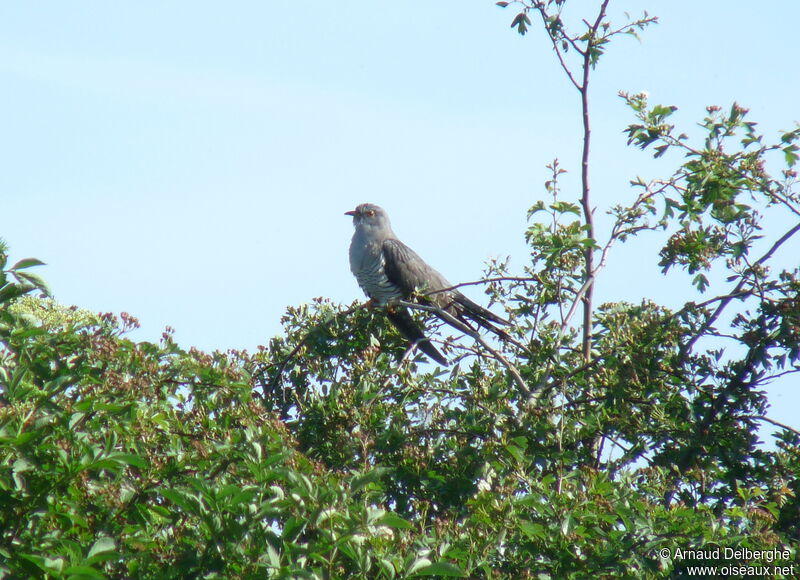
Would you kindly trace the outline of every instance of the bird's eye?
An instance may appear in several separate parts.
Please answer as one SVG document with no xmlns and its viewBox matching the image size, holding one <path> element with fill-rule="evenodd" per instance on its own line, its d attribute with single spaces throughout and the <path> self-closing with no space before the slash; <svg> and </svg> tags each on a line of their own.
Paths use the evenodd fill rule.
<svg viewBox="0 0 800 580">
<path fill-rule="evenodd" d="M 374 210 L 367 210 L 365 213 L 366 216 L 369 217 L 373 217 L 375 214 Z"/>
</svg>

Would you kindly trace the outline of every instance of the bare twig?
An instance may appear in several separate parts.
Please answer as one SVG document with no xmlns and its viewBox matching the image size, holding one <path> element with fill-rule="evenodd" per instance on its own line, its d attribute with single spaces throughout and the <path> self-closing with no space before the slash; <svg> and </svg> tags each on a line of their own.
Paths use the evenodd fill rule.
<svg viewBox="0 0 800 580">
<path fill-rule="evenodd" d="M 800 367 L 796 367 L 789 369 L 753 380 L 746 384 L 748 386 L 764 385 L 782 377 L 797 373 L 800 373 Z M 738 337 L 734 337 L 740 340 L 742 339 Z"/>
<path fill-rule="evenodd" d="M 549 15 L 543 2 L 538 2 L 535 6 L 541 17 L 544 27 L 553 46 L 561 67 L 574 87 L 581 92 L 582 88 L 580 83 L 576 80 L 565 60 L 559 45 L 559 41 L 567 41 L 579 54 L 583 55 L 583 52 L 569 36 L 564 33 L 557 35 L 550 29 Z"/>
<path fill-rule="evenodd" d="M 686 312 L 692 308 L 703 308 L 711 304 L 724 300 L 729 300 L 742 297 L 750 296 L 753 294 L 748 291 L 739 291 L 728 294 L 717 296 L 700 303 L 689 302 L 681 309 L 675 312 L 674 317 L 676 317 Z"/>
<path fill-rule="evenodd" d="M 769 423 L 780 428 L 794 433 L 800 436 L 800 430 L 765 416 L 761 415 L 753 416 L 751 418 L 765 422 Z"/>
<path fill-rule="evenodd" d="M 542 282 L 538 277 L 508 277 L 504 276 L 502 277 L 496 277 L 480 280 L 456 284 L 448 287 L 424 293 L 423 296 L 428 296 L 440 293 L 448 292 L 462 287 L 485 284 L 502 281 L 536 282 Z"/>
<path fill-rule="evenodd" d="M 590 28 L 590 34 L 582 67 L 583 71 L 583 81 L 580 89 L 583 124 L 583 144 L 581 160 L 581 187 L 582 193 L 580 201 L 584 212 L 584 219 L 587 229 L 587 237 L 591 240 L 595 240 L 595 233 L 593 215 L 593 210 L 591 206 L 589 176 L 589 162 L 591 134 L 588 93 L 591 65 L 592 49 L 597 32 L 606 13 L 609 0 L 603 0 L 594 23 Z M 586 361 L 591 360 L 591 351 L 593 331 L 593 291 L 595 274 L 594 269 L 594 250 L 593 246 L 588 246 L 584 251 L 585 269 L 585 279 L 588 284 L 584 299 L 583 328 L 583 356 Z"/>
<path fill-rule="evenodd" d="M 509 371 L 514 380 L 523 392 L 530 395 L 531 391 L 514 365 L 509 362 L 505 357 L 490 346 L 486 342 L 480 334 L 444 310 L 433 306 L 417 304 L 404 301 L 395 301 L 398 305 L 413 309 L 434 313 L 450 325 L 473 338 Z"/>
</svg>

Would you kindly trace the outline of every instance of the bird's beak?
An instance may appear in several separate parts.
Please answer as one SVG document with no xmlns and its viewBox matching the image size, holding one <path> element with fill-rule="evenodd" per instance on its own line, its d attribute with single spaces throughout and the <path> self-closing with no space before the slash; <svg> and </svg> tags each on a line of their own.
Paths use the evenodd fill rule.
<svg viewBox="0 0 800 580">
<path fill-rule="evenodd" d="M 356 213 L 355 210 L 351 210 L 344 213 L 344 215 L 353 216 L 355 216 Z"/>
</svg>

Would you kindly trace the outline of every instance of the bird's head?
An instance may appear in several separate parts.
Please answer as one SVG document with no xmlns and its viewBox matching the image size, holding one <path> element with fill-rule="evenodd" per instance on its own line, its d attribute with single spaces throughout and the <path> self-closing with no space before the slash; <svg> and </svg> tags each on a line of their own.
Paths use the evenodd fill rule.
<svg viewBox="0 0 800 580">
<path fill-rule="evenodd" d="M 353 224 L 356 229 L 365 229 L 379 231 L 391 231 L 391 227 L 388 215 L 383 208 L 371 203 L 364 203 L 357 206 L 354 210 L 345 212 L 345 215 L 353 216 Z"/>
</svg>

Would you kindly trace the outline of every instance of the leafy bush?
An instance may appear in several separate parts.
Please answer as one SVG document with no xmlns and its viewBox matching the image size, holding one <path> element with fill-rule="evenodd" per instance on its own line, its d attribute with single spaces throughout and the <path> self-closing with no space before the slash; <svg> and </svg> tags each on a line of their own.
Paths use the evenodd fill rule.
<svg viewBox="0 0 800 580">
<path fill-rule="evenodd" d="M 649 182 L 637 178 L 633 200 L 608 210 L 615 222 L 605 242 L 595 235 L 587 182 L 577 204 L 562 199 L 557 161 L 545 186 L 553 200 L 534 204 L 527 236 L 531 260 L 519 273 L 500 261 L 490 265 L 485 292 L 510 319 L 512 341 L 493 345 L 447 336 L 441 348 L 458 363 L 444 370 L 421 363 L 376 311 L 356 304 L 345 307 L 322 300 L 286 310 L 283 332 L 257 353 L 184 351 L 166 330 L 158 345 L 125 337 L 138 324 L 131 315 L 97 315 L 31 296 L 48 289 L 29 269 L 41 263 L 30 258 L 8 267 L 6 247 L 0 254 L 0 578 L 398 578 L 421 577 L 516 578 L 653 577 L 679 575 L 691 562 L 676 550 L 748 549 L 754 555 L 736 565 L 789 565 L 796 562 L 800 522 L 798 430 L 769 420 L 763 384 L 800 371 L 800 283 L 797 269 L 768 269 L 774 255 L 800 232 L 800 223 L 778 233 L 761 230 L 762 214 L 781 212 L 800 217 L 794 167 L 800 130 L 786 131 L 768 145 L 742 107 L 709 108 L 703 141 L 695 144 L 668 123 L 674 106 L 650 106 L 645 95 L 623 95 L 636 117 L 627 130 L 630 142 L 661 157 L 670 148 L 686 155 L 669 177 Z M 678 267 L 693 273 L 697 289 L 712 297 L 673 311 L 652 302 L 592 305 L 591 288 L 614 244 L 647 232 L 664 232 L 659 261 L 666 275 Z M 605 6 L 574 35 L 560 17 L 563 1 L 525 4 L 513 26 L 525 33 L 538 13 L 557 52 L 572 48 L 583 73 L 593 70 L 612 36 L 646 27 L 649 17 L 618 27 L 606 26 Z M 773 446 L 760 446 L 756 431 L 765 421 L 778 427 Z M 700 564 L 732 565 L 731 558 L 707 556 Z M 561 61 L 578 91 L 586 92 L 568 65 Z"/>
</svg>

